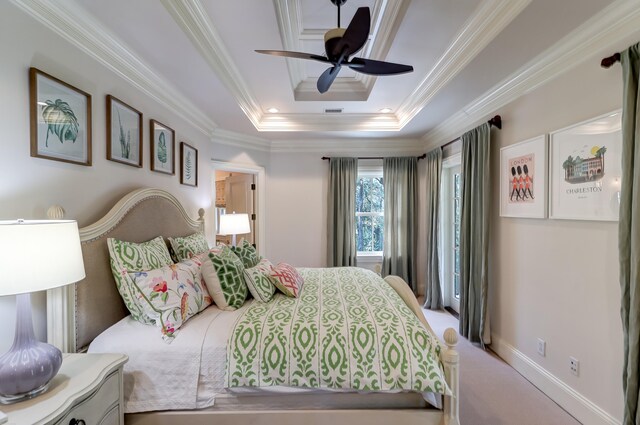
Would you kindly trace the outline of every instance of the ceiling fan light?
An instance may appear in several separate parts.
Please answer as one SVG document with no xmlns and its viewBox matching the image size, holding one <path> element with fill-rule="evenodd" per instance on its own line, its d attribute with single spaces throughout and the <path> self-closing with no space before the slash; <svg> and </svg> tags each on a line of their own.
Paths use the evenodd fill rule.
<svg viewBox="0 0 640 425">
<path fill-rule="evenodd" d="M 333 28 L 335 29 L 328 30 L 324 35 L 324 42 L 326 43 L 328 40 L 336 38 L 342 38 L 346 30 L 345 28 Z"/>
</svg>

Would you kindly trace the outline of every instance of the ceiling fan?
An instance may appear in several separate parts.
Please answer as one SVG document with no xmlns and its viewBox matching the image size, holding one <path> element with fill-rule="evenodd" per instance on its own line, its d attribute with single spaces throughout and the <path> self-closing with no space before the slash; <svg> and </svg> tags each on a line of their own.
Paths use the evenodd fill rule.
<svg viewBox="0 0 640 425">
<path fill-rule="evenodd" d="M 361 49 L 368 39 L 370 28 L 370 12 L 369 7 L 362 7 L 358 8 L 353 18 L 346 29 L 340 27 L 340 8 L 348 0 L 330 0 L 338 8 L 338 27 L 327 31 L 324 36 L 325 48 L 325 56 L 300 52 L 273 50 L 256 50 L 258 53 L 303 59 L 309 59 L 333 65 L 322 73 L 317 82 L 318 91 L 323 94 L 328 90 L 339 72 L 342 66 L 346 66 L 357 72 L 372 75 L 392 75 L 413 72 L 413 66 L 361 58 L 349 58 Z"/>
</svg>

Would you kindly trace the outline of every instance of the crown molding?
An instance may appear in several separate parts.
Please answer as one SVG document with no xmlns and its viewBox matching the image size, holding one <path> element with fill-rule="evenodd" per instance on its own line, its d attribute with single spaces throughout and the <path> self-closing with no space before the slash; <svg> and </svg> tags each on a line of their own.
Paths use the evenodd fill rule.
<svg viewBox="0 0 640 425">
<path fill-rule="evenodd" d="M 271 153 L 317 153 L 330 154 L 334 153 L 369 154 L 384 155 L 411 154 L 418 154 L 422 153 L 424 148 L 422 139 L 367 139 L 361 138 L 343 139 L 329 139 L 321 140 L 315 139 L 271 141 Z"/>
<path fill-rule="evenodd" d="M 353 131 L 397 131 L 400 129 L 395 115 L 391 113 L 385 114 L 323 114 L 266 114 L 260 124 L 259 131 Z"/>
<path fill-rule="evenodd" d="M 97 61 L 112 71 L 132 85 L 186 121 L 204 134 L 209 135 L 217 125 L 176 89 L 174 85 L 157 74 L 123 43 L 108 31 L 90 14 L 80 7 L 67 7 L 64 2 L 40 0 L 12 0 L 13 4 Z"/>
<path fill-rule="evenodd" d="M 638 33 L 640 26 L 640 10 L 636 0 L 617 0 L 585 22 L 554 45 L 489 90 L 438 126 L 424 135 L 422 139 L 427 147 L 434 147 L 446 142 L 475 126 L 497 110 L 545 83 L 557 77 L 593 56 L 594 52 L 599 52 Z"/>
<path fill-rule="evenodd" d="M 367 101 L 376 80 L 374 76 L 357 73 L 355 78 L 351 77 L 338 77 L 333 84 L 330 93 L 319 94 L 316 87 L 316 78 L 311 78 L 307 75 L 303 60 L 286 58 L 291 85 L 295 100 L 308 101 L 321 101 L 332 100 Z M 410 0 L 376 0 L 373 6 L 372 17 L 372 34 L 363 49 L 361 56 L 366 58 L 373 57 L 382 60 L 388 52 L 400 24 L 400 20 Z M 305 29 L 303 24 L 300 0 L 273 0 L 279 30 L 284 50 L 295 51 L 304 51 L 301 40 L 323 40 L 326 29 Z"/>
<path fill-rule="evenodd" d="M 410 122 L 431 100 L 443 88 L 469 63 L 510 23 L 524 10 L 531 0 L 484 0 L 469 19 L 450 45 L 431 70 L 425 77 L 412 94 L 405 99 L 396 112 L 400 128 Z"/>
<path fill-rule="evenodd" d="M 271 143 L 269 140 L 244 134 L 222 129 L 223 128 L 216 128 L 211 134 L 211 142 L 235 147 L 239 147 L 254 150 L 269 152 L 271 149 Z"/>
<path fill-rule="evenodd" d="M 261 107 L 242 78 L 240 71 L 235 64 L 200 0 L 160 0 L 163 5 L 183 31 L 189 38 L 200 53 L 231 93 L 242 110 L 252 123 L 257 127 L 263 114 Z"/>
</svg>

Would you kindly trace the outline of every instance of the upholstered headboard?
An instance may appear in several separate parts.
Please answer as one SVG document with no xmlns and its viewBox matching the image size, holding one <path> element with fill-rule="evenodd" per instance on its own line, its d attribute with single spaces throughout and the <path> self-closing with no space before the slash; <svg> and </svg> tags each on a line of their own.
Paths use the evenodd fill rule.
<svg viewBox="0 0 640 425">
<path fill-rule="evenodd" d="M 126 195 L 101 219 L 95 223 L 80 229 L 80 234 L 86 277 L 74 285 L 49 291 L 47 297 L 48 341 L 66 352 L 83 351 L 95 337 L 110 326 L 129 314 L 117 290 L 110 267 L 107 239 L 111 237 L 132 242 L 143 242 L 158 236 L 168 237 L 185 236 L 204 229 L 204 210 L 200 209 L 198 221 L 191 219 L 177 199 L 167 192 L 157 189 L 138 189 Z"/>
</svg>

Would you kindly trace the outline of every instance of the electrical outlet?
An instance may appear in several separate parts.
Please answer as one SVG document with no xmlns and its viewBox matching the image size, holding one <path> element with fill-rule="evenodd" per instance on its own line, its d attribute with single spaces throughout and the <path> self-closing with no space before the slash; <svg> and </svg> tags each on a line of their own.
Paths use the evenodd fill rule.
<svg viewBox="0 0 640 425">
<path fill-rule="evenodd" d="M 537 340 L 537 353 L 543 357 L 545 357 L 546 353 L 546 343 L 543 339 L 539 338 Z"/>
<path fill-rule="evenodd" d="M 570 368 L 573 375 L 579 376 L 579 362 L 576 358 L 572 357 L 570 357 Z"/>
</svg>

